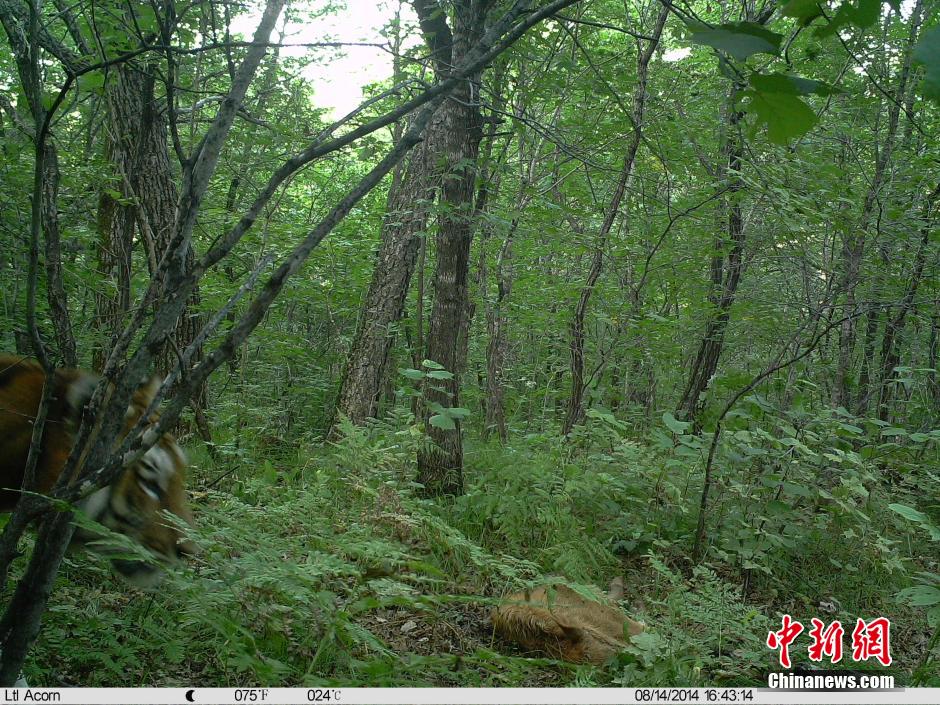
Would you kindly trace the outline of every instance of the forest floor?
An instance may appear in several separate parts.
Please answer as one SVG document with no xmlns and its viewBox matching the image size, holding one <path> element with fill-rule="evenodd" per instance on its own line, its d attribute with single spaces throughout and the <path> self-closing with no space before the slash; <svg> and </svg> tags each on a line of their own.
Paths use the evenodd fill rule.
<svg viewBox="0 0 940 705">
<path fill-rule="evenodd" d="M 156 593 L 135 592 L 112 576 L 106 562 L 82 552 L 68 557 L 26 674 L 31 683 L 46 685 L 373 685 L 534 686 L 597 685 L 762 685 L 769 670 L 780 670 L 776 653 L 765 646 L 768 631 L 780 629 L 780 615 L 841 621 L 849 633 L 857 617 L 889 616 L 892 621 L 892 668 L 859 663 L 840 667 L 892 673 L 898 682 L 940 685 L 937 662 L 925 656 L 933 631 L 923 610 L 898 602 L 897 594 L 917 571 L 937 572 L 937 563 L 913 536 L 906 565 L 885 558 L 885 535 L 864 528 L 888 521 L 880 506 L 895 497 L 867 498 L 865 519 L 807 511 L 802 542 L 733 553 L 734 537 L 715 537 L 708 560 L 694 567 L 689 559 L 698 499 L 697 474 L 671 462 L 671 452 L 625 440 L 615 447 L 589 442 L 576 449 L 535 437 L 511 446 L 471 445 L 467 453 L 467 492 L 462 498 L 440 503 L 417 498 L 413 477 L 414 431 L 379 425 L 330 446 L 294 444 L 247 451 L 230 448 L 223 462 L 194 451 L 193 485 L 201 552 L 191 569 L 172 575 Z M 625 611 L 648 627 L 618 658 L 604 667 L 578 666 L 528 654 L 494 637 L 488 614 L 501 596 L 550 578 L 602 589 L 617 574 L 626 580 Z M 717 497 L 714 527 L 726 525 L 741 508 L 726 487 Z M 793 654 L 796 661 L 807 663 L 805 644 Z M 901 556 L 898 539 L 891 537 L 888 551 Z M 834 524 L 853 541 L 832 538 Z"/>
</svg>

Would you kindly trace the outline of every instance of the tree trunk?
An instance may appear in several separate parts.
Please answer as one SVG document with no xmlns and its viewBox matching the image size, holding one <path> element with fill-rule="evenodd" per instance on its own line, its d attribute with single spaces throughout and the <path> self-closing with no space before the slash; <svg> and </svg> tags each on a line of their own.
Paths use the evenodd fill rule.
<svg viewBox="0 0 940 705">
<path fill-rule="evenodd" d="M 872 307 L 867 311 L 865 330 L 863 341 L 862 358 L 859 375 L 857 399 L 853 410 L 858 417 L 867 415 L 870 400 L 873 392 L 872 375 L 875 368 L 874 356 L 875 352 L 877 333 L 880 326 L 883 309 L 878 303 L 882 300 L 884 285 L 884 272 L 888 264 L 889 258 L 882 252 L 882 266 L 877 269 L 871 288 L 871 295 Z"/>
<path fill-rule="evenodd" d="M 648 66 L 658 44 L 668 13 L 668 8 L 664 6 L 660 11 L 646 48 L 638 43 L 637 66 L 637 83 L 634 94 L 631 119 L 633 124 L 633 133 L 627 148 L 619 178 L 596 240 L 590 268 L 573 315 L 570 327 L 570 360 L 571 386 L 562 433 L 566 437 L 584 416 L 583 397 L 585 388 L 584 369 L 585 318 L 593 290 L 601 274 L 610 231 L 620 211 L 621 204 L 632 177 L 634 164 L 641 140 L 647 96 Z"/>
<path fill-rule="evenodd" d="M 505 416 L 504 401 L 504 378 L 503 374 L 508 350 L 508 338 L 507 334 L 508 320 L 505 310 L 506 301 L 510 295 L 513 283 L 512 250 L 513 238 L 518 222 L 514 220 L 505 239 L 496 263 L 495 275 L 497 283 L 497 293 L 495 301 L 487 311 L 487 326 L 489 337 L 487 349 L 487 367 L 485 405 L 485 416 L 483 434 L 484 439 L 495 429 L 501 443 L 505 443 L 508 438 Z"/>
<path fill-rule="evenodd" d="M 421 450 L 418 455 L 418 479 L 429 496 L 456 495 L 463 493 L 463 465 L 461 426 L 459 419 L 453 419 L 453 428 L 445 428 L 429 423 L 436 409 L 459 407 L 459 338 L 468 306 L 468 268 L 474 216 L 474 188 L 477 171 L 477 159 L 482 136 L 482 118 L 479 103 L 479 75 L 459 84 L 440 108 L 442 135 L 436 160 L 443 164 L 439 224 L 436 241 L 437 259 L 433 285 L 434 297 L 427 337 L 426 357 L 454 374 L 449 380 L 428 380 L 424 386 L 424 417 L 428 434 L 434 445 Z M 415 0 L 415 5 L 426 40 L 433 51 L 438 77 L 448 75 L 451 66 L 459 64 L 483 32 L 486 4 L 464 0 L 454 3 L 453 33 L 446 25 L 442 8 L 430 0 Z"/>
<path fill-rule="evenodd" d="M 927 358 L 927 367 L 932 370 L 928 374 L 928 393 L 935 413 L 940 413 L 940 296 L 934 299 L 928 343 Z"/>
<path fill-rule="evenodd" d="M 120 67 L 112 70 L 105 88 L 105 99 L 109 116 L 106 143 L 106 158 L 113 168 L 112 179 L 106 183 L 99 196 L 97 223 L 99 239 L 98 248 L 98 275 L 103 285 L 98 287 L 95 293 L 95 315 L 93 325 L 100 332 L 93 353 L 93 367 L 99 370 L 103 367 L 116 332 L 123 329 L 124 319 L 130 307 L 130 288 L 135 219 L 133 200 L 134 196 L 129 179 L 134 172 L 133 158 L 136 151 L 137 124 L 142 111 L 141 97 L 142 87 L 137 73 Z"/>
<path fill-rule="evenodd" d="M 0 622 L 0 642 L 3 654 L 2 665 L 0 669 L 0 684 L 11 686 L 17 679 L 29 648 L 39 632 L 42 617 L 52 590 L 58 569 L 74 530 L 71 512 L 55 512 L 47 512 L 39 530 L 35 548 L 25 574 L 18 584 Z"/>
<path fill-rule="evenodd" d="M 835 406 L 851 407 L 853 392 L 852 375 L 858 313 L 856 290 L 859 282 L 868 228 L 879 205 L 879 199 L 886 180 L 896 141 L 901 106 L 906 96 L 912 61 L 912 49 L 918 34 L 922 18 L 922 0 L 918 0 L 912 12 L 908 41 L 904 54 L 904 60 L 897 78 L 897 87 L 888 105 L 888 123 L 884 141 L 879 147 L 874 171 L 865 198 L 859 220 L 845 236 L 842 250 L 843 272 L 838 291 L 844 298 L 844 319 L 840 328 L 838 364 L 833 400 Z"/>
<path fill-rule="evenodd" d="M 648 346 L 644 340 L 636 339 L 634 347 L 638 355 L 630 364 L 627 380 L 625 380 L 625 397 L 630 405 L 641 407 L 645 417 L 649 419 L 655 406 L 656 392 L 656 380 L 654 364 Z"/>
<path fill-rule="evenodd" d="M 148 65 L 141 74 L 142 99 L 133 185 L 139 205 L 137 211 L 138 227 L 143 239 L 154 253 L 154 266 L 168 250 L 174 233 L 178 193 L 171 165 L 168 147 L 168 124 L 166 107 L 154 94 L 156 70 Z M 186 306 L 177 323 L 171 342 L 165 346 L 157 366 L 165 371 L 171 370 L 176 364 L 179 351 L 185 350 L 195 339 L 202 326 L 201 316 L 198 312 L 201 298 L 199 287 L 195 286 Z M 203 413 L 207 405 L 207 386 L 202 384 L 190 401 L 202 439 L 209 442 L 211 438 Z M 189 365 L 193 366 L 202 360 L 202 350 L 200 345 L 191 358 Z M 191 249 L 187 257 L 187 270 L 192 269 L 194 257 Z M 167 295 L 166 283 L 162 282 L 158 294 L 161 298 Z"/>
<path fill-rule="evenodd" d="M 914 306 L 914 300 L 923 277 L 930 238 L 933 229 L 932 214 L 933 207 L 940 196 L 940 184 L 937 185 L 924 204 L 921 232 L 922 236 L 915 255 L 912 270 L 904 296 L 893 315 L 887 315 L 884 335 L 882 341 L 879 393 L 877 413 L 879 419 L 885 421 L 889 419 L 891 401 L 895 385 L 892 380 L 893 372 L 900 362 L 900 354 L 897 343 L 904 330 L 908 314 Z"/>
<path fill-rule="evenodd" d="M 442 105 L 442 116 L 446 137 L 441 148 L 447 165 L 441 192 L 442 212 L 436 241 L 437 257 L 433 286 L 434 296 L 427 336 L 426 357 L 454 373 L 453 378 L 425 384 L 425 419 L 429 418 L 431 405 L 438 404 L 446 408 L 459 406 L 459 339 L 468 302 L 468 268 L 472 232 L 474 169 L 480 139 L 478 118 L 479 112 L 467 87 L 461 89 Z M 460 421 L 456 419 L 453 430 L 427 424 L 428 433 L 435 446 L 418 453 L 419 481 L 430 495 L 461 494 L 463 490 L 462 465 L 462 446 Z"/>
<path fill-rule="evenodd" d="M 382 231 L 382 239 L 368 292 L 361 313 L 338 398 L 334 428 L 339 416 L 344 415 L 357 425 L 376 415 L 382 384 L 389 372 L 388 365 L 394 337 L 392 327 L 402 318 L 405 302 L 429 215 L 430 204 L 433 197 L 433 183 L 429 169 L 428 155 L 433 154 L 441 128 L 439 122 L 432 122 L 423 143 L 414 150 L 404 175 L 390 190 Z"/>
<path fill-rule="evenodd" d="M 744 115 L 735 109 L 737 88 L 732 88 L 727 105 L 728 117 L 725 136 L 722 145 L 724 171 L 727 177 L 726 218 L 722 233 L 717 236 L 711 264 L 711 293 L 709 297 L 714 309 L 709 316 L 691 371 L 685 390 L 677 408 L 677 416 L 692 422 L 694 428 L 698 429 L 702 407 L 701 397 L 716 372 L 723 348 L 724 337 L 730 318 L 730 310 L 734 302 L 744 266 L 744 253 L 745 237 L 739 193 L 744 187 L 741 175 L 743 147 L 738 126 Z"/>
<path fill-rule="evenodd" d="M 108 156 L 116 171 L 114 187 L 106 189 L 99 202 L 99 230 L 101 238 L 99 261 L 102 274 L 117 277 L 119 294 L 116 300 L 104 292 L 99 297 L 99 316 L 109 334 L 121 329 L 131 298 L 130 282 L 135 231 L 145 248 L 148 267 L 152 275 L 169 247 L 175 230 L 178 194 L 169 155 L 166 104 L 155 95 L 156 72 L 153 67 L 123 64 L 113 70 L 106 92 L 110 121 Z M 158 359 L 158 367 L 167 372 L 176 365 L 178 353 L 191 344 L 202 325 L 197 312 L 201 294 L 196 286 L 184 311 L 177 322 L 171 342 L 166 343 Z M 202 413 L 206 405 L 206 389 L 203 385 L 191 401 L 202 437 L 207 441 L 208 429 Z M 160 282 L 156 292 L 157 300 L 168 294 L 167 282 Z M 190 365 L 198 363 L 202 358 L 200 347 L 191 358 Z M 100 349 L 96 355 L 96 367 L 104 363 Z M 190 249 L 186 267 L 192 267 L 193 255 Z M 120 203 L 115 197 L 114 191 L 120 192 Z M 147 305 L 159 303 L 151 300 Z"/>
<path fill-rule="evenodd" d="M 74 367 L 78 365 L 76 346 L 68 306 L 68 300 L 63 281 L 63 272 L 61 260 L 61 242 L 58 218 L 58 190 L 60 178 L 57 150 L 54 144 L 46 142 L 45 146 L 42 209 L 42 223 L 46 246 L 45 259 L 47 282 L 47 295 L 57 348 L 65 366 Z"/>
</svg>

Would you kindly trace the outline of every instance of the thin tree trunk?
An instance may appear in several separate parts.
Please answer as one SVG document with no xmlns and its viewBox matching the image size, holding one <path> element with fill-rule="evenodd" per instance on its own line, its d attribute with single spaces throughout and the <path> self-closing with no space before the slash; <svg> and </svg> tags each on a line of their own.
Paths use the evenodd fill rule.
<svg viewBox="0 0 940 705">
<path fill-rule="evenodd" d="M 702 409 L 701 398 L 717 369 L 723 348 L 724 338 L 730 318 L 730 310 L 734 302 L 744 266 L 745 235 L 739 193 L 744 187 L 741 172 L 743 148 L 738 126 L 744 115 L 734 108 L 738 89 L 733 86 L 727 103 L 728 117 L 725 136 L 722 145 L 724 170 L 728 181 L 724 234 L 717 235 L 711 265 L 712 288 L 710 298 L 714 308 L 707 321 L 704 333 L 698 348 L 684 392 L 677 408 L 677 416 L 692 422 L 697 430 Z"/>
<path fill-rule="evenodd" d="M 157 263 L 169 249 L 174 234 L 178 193 L 171 165 L 168 144 L 168 123 L 167 108 L 154 95 L 156 69 L 152 66 L 141 67 L 140 85 L 142 92 L 134 171 L 132 182 L 139 206 L 137 210 L 138 228 L 144 240 L 151 244 Z M 199 287 L 195 286 L 173 332 L 172 342 L 165 345 L 158 366 L 165 371 L 173 368 L 179 351 L 186 350 L 195 339 L 203 324 L 199 311 L 201 296 Z M 207 386 L 202 384 L 190 401 L 201 437 L 206 442 L 211 442 L 211 434 L 204 413 L 207 403 Z M 191 356 L 190 367 L 202 361 L 202 345 Z M 191 249 L 187 257 L 186 270 L 192 269 L 194 256 Z M 164 281 L 156 294 L 160 299 L 168 294 Z"/>
<path fill-rule="evenodd" d="M 68 308 L 68 300 L 63 281 L 63 272 L 61 260 L 61 242 L 58 218 L 58 190 L 60 178 L 56 145 L 46 141 L 45 146 L 42 209 L 42 222 L 45 239 L 45 259 L 47 283 L 47 295 L 57 348 L 65 366 L 74 367 L 78 364 L 75 340 Z"/>
<path fill-rule="evenodd" d="M 932 371 L 928 373 L 928 392 L 935 413 L 940 413 L 940 297 L 936 297 L 933 303 L 933 314 L 931 318 L 930 332 L 928 338 L 927 365 Z"/>
<path fill-rule="evenodd" d="M 74 531 L 71 512 L 52 511 L 47 514 L 38 533 L 35 549 L 25 574 L 18 584 L 0 622 L 0 641 L 3 651 L 3 657 L 0 661 L 0 684 L 11 685 L 17 680 L 29 648 L 39 632 L 42 617 L 51 594 L 58 568 Z"/>
<path fill-rule="evenodd" d="M 922 236 L 915 256 L 912 270 L 904 296 L 893 314 L 889 313 L 886 318 L 885 332 L 882 340 L 881 359 L 881 368 L 879 378 L 879 393 L 877 413 L 880 420 L 888 421 L 894 385 L 892 381 L 893 372 L 900 362 L 900 353 L 898 347 L 898 341 L 904 330 L 908 314 L 914 306 L 914 299 L 923 278 L 932 227 L 932 209 L 940 195 L 940 183 L 924 203 L 923 222 L 921 229 Z"/>
<path fill-rule="evenodd" d="M 505 104 L 504 95 L 506 66 L 501 62 L 494 67 L 489 93 L 490 112 L 487 116 L 480 115 L 480 123 L 487 122 L 490 127 L 481 141 L 478 158 L 478 186 L 474 204 L 474 218 L 480 222 L 480 233 L 475 281 L 479 299 L 486 301 L 487 273 L 486 245 L 493 228 L 488 212 L 498 195 L 501 182 L 501 172 L 499 168 L 503 163 L 509 144 L 509 139 L 503 141 L 501 149 L 494 158 L 493 149 L 497 142 L 497 132 L 500 125 Z M 472 324 L 478 306 L 468 291 L 466 310 L 458 337 L 458 363 L 456 373 L 462 374 L 467 371 Z"/>
<path fill-rule="evenodd" d="M 230 181 L 226 196 L 226 212 L 234 216 L 236 213 L 236 207 L 240 177 L 234 176 Z M 229 374 L 233 376 L 238 372 L 241 355 L 241 348 L 237 348 L 233 353 L 228 362 Z M 234 284 L 236 280 L 235 272 L 231 262 L 226 261 L 223 265 L 223 270 L 230 284 Z M 226 316 L 226 320 L 232 325 L 237 319 L 237 315 L 233 309 Z"/>
<path fill-rule="evenodd" d="M 687 384 L 677 407 L 676 415 L 692 422 L 694 429 L 698 430 L 702 408 L 701 397 L 717 370 L 731 311 L 745 264 L 744 257 L 745 235 L 739 194 L 744 188 L 741 171 L 744 146 L 738 125 L 744 116 L 736 107 L 739 86 L 732 84 L 727 105 L 727 122 L 721 144 L 722 159 L 718 171 L 723 172 L 728 184 L 725 197 L 726 221 L 716 237 L 714 254 L 711 264 L 712 287 L 709 297 L 714 308 L 707 321 L 704 333 L 695 357 Z M 765 5 L 754 21 L 758 24 L 764 25 L 774 13 L 774 4 Z M 746 16 L 751 13 L 752 9 L 745 9 Z"/>
<path fill-rule="evenodd" d="M 624 396 L 629 404 L 641 407 L 644 411 L 645 418 L 649 418 L 655 405 L 656 387 L 655 369 L 647 341 L 640 336 L 635 336 L 632 348 L 637 351 L 637 356 L 631 361 L 625 382 Z M 641 310 L 641 290 L 638 286 L 632 293 L 633 299 L 633 305 L 629 320 L 638 320 Z"/>
<path fill-rule="evenodd" d="M 857 326 L 858 310 L 856 291 L 860 278 L 868 228 L 874 216 L 893 155 L 898 130 L 901 105 L 906 95 L 912 60 L 912 49 L 918 34 L 922 18 L 922 0 L 917 0 L 912 13 L 908 40 L 901 69 L 898 75 L 896 90 L 888 106 L 888 125 L 884 140 L 880 146 L 873 175 L 866 194 L 859 220 L 844 237 L 842 252 L 843 273 L 838 291 L 844 296 L 844 319 L 840 329 L 838 363 L 833 399 L 834 406 L 851 407 L 853 393 L 852 375 Z"/>
<path fill-rule="evenodd" d="M 505 311 L 505 307 L 512 288 L 514 273 L 512 265 L 512 254 L 513 238 L 518 222 L 513 220 L 497 259 L 495 273 L 497 284 L 497 293 L 495 301 L 487 311 L 487 326 L 489 337 L 487 349 L 487 369 L 483 437 L 487 438 L 494 428 L 501 443 L 508 441 L 504 403 L 504 368 L 506 363 L 508 348 L 508 318 Z"/>
<path fill-rule="evenodd" d="M 882 253 L 882 266 L 877 269 L 871 289 L 871 300 L 873 304 L 866 314 L 866 319 L 861 366 L 859 374 L 858 391 L 858 396 L 854 409 L 857 416 L 863 416 L 867 414 L 869 404 L 873 391 L 872 376 L 875 366 L 874 358 L 877 334 L 883 310 L 878 303 L 882 300 L 884 286 L 883 281 L 885 268 L 888 264 L 888 257 Z"/>
<path fill-rule="evenodd" d="M 632 113 L 633 133 L 627 148 L 620 174 L 596 240 L 589 273 L 580 293 L 570 327 L 570 360 L 571 386 L 562 433 L 566 437 L 584 416 L 583 396 L 585 389 L 584 372 L 585 318 L 590 300 L 602 270 L 610 231 L 619 213 L 624 196 L 632 178 L 634 164 L 642 137 L 647 96 L 648 66 L 658 44 L 668 13 L 668 8 L 664 6 L 660 11 L 649 40 L 645 48 L 638 44 L 637 67 L 637 81 L 633 99 Z"/>
</svg>

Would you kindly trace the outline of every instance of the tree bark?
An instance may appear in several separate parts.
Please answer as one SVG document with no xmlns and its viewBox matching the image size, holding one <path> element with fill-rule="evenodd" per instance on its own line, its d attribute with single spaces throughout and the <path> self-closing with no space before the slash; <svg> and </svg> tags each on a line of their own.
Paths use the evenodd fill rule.
<svg viewBox="0 0 940 705">
<path fill-rule="evenodd" d="M 29 648 L 39 633 L 42 617 L 51 594 L 58 568 L 75 529 L 71 513 L 54 511 L 47 514 L 38 533 L 36 545 L 25 575 L 19 582 L 0 622 L 0 640 L 3 656 L 0 660 L 0 684 L 7 686 L 13 685 L 18 678 Z"/>
<path fill-rule="evenodd" d="M 99 195 L 97 222 L 99 240 L 97 256 L 98 275 L 102 284 L 95 290 L 95 314 L 93 325 L 99 332 L 93 354 L 93 367 L 99 370 L 103 368 L 114 337 L 123 328 L 125 316 L 130 309 L 132 253 L 136 218 L 129 175 L 134 174 L 134 158 L 138 120 L 142 110 L 141 97 L 142 91 L 137 73 L 115 68 L 110 74 L 105 90 L 105 99 L 109 116 L 106 143 L 106 158 L 113 168 L 112 179 L 104 185 Z"/>
<path fill-rule="evenodd" d="M 427 226 L 433 190 L 429 159 L 441 137 L 441 123 L 432 121 L 423 143 L 414 149 L 402 178 L 390 189 L 382 231 L 382 238 L 369 288 L 363 305 L 340 390 L 333 424 L 334 429 L 340 415 L 346 416 L 357 426 L 376 415 L 383 382 L 389 374 L 388 366 L 394 338 L 392 327 L 401 319 L 421 243 Z"/>
<path fill-rule="evenodd" d="M 437 157 L 443 166 L 436 248 L 437 258 L 433 284 L 434 298 L 428 326 L 426 357 L 454 374 L 449 380 L 427 380 L 424 386 L 425 409 L 423 415 L 432 444 L 418 453 L 418 479 L 428 496 L 457 495 L 463 493 L 463 463 L 461 425 L 459 418 L 454 420 L 454 429 L 443 428 L 430 424 L 434 404 L 446 408 L 459 407 L 459 338 L 468 304 L 468 266 L 473 229 L 474 193 L 479 148 L 482 137 L 482 119 L 479 102 L 480 73 L 456 86 L 440 109 L 442 136 Z M 447 26 L 442 7 L 434 0 L 414 0 L 424 35 L 434 57 L 439 78 L 448 75 L 451 66 L 459 65 L 483 32 L 486 13 L 485 3 L 463 0 L 454 3 L 453 31 Z"/>
<path fill-rule="evenodd" d="M 504 403 L 504 372 L 508 351 L 508 319 L 505 308 L 512 289 L 514 275 L 512 263 L 513 249 L 513 240 L 518 221 L 514 220 L 505 238 L 496 262 L 495 275 L 497 286 L 497 294 L 492 306 L 487 309 L 487 326 L 489 337 L 487 348 L 487 364 L 485 414 L 483 437 L 487 438 L 495 428 L 501 444 L 508 440 Z"/>
<path fill-rule="evenodd" d="M 858 379 L 858 391 L 853 410 L 858 417 L 867 415 L 869 404 L 874 390 L 872 375 L 877 381 L 877 372 L 875 358 L 876 339 L 884 312 L 883 307 L 879 305 L 884 295 L 884 285 L 885 271 L 889 265 L 890 258 L 883 243 L 880 249 L 882 262 L 874 274 L 869 297 L 872 303 L 866 314 L 865 328 L 862 347 L 862 356 Z"/>
<path fill-rule="evenodd" d="M 157 276 L 159 262 L 169 250 L 175 232 L 178 192 L 169 154 L 167 105 L 155 95 L 156 71 L 153 66 L 127 63 L 113 69 L 106 93 L 110 121 L 108 154 L 115 171 L 115 188 L 107 188 L 101 195 L 99 205 L 99 229 L 100 235 L 99 264 L 102 275 L 116 277 L 118 294 L 116 300 L 104 290 L 98 297 L 99 320 L 110 338 L 123 328 L 124 317 L 130 307 L 133 248 L 136 234 L 144 247 L 150 276 Z M 157 365 L 164 372 L 174 368 L 178 352 L 187 348 L 195 338 L 201 325 L 198 309 L 201 294 L 196 286 L 176 324 L 171 340 L 162 346 Z M 206 405 L 206 387 L 201 387 L 191 401 L 203 440 L 211 440 L 203 412 Z M 152 291 L 153 299 L 144 305 L 156 305 L 169 293 L 167 279 L 163 276 Z M 95 357 L 95 365 L 99 370 L 104 364 L 103 351 L 99 350 Z M 191 357 L 193 364 L 202 359 L 200 347 Z M 192 267 L 194 259 L 191 249 L 187 256 L 187 269 Z"/>
<path fill-rule="evenodd" d="M 45 154 L 43 162 L 44 166 L 42 209 L 42 223 L 45 240 L 45 264 L 47 283 L 47 295 L 57 348 L 64 365 L 70 367 L 76 367 L 78 363 L 75 339 L 68 307 L 68 298 L 64 287 L 61 257 L 61 242 L 58 217 L 58 190 L 60 178 L 57 150 L 54 144 L 47 141 L 44 145 Z"/>
</svg>

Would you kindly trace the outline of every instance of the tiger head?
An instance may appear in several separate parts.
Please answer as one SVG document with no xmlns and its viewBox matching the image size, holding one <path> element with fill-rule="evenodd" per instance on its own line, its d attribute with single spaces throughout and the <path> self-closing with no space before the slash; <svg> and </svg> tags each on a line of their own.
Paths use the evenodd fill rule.
<svg viewBox="0 0 940 705">
<path fill-rule="evenodd" d="M 111 484 L 92 493 L 78 503 L 79 508 L 88 516 L 111 530 L 130 537 L 148 550 L 158 561 L 131 560 L 112 557 L 111 562 L 118 574 L 137 587 L 152 588 L 164 575 L 158 563 L 176 565 L 195 552 L 193 544 L 183 537 L 176 523 L 167 514 L 174 515 L 187 524 L 193 524 L 193 518 L 188 506 L 185 489 L 186 456 L 172 435 L 165 433 L 141 458 L 127 467 Z M 138 423 L 160 386 L 159 380 L 155 378 L 136 391 L 126 413 L 123 437 Z M 81 543 L 98 537 L 92 532 L 77 528 L 76 540 Z M 152 426 L 158 419 L 154 413 L 148 420 Z"/>
<path fill-rule="evenodd" d="M 155 561 L 129 560 L 115 551 L 93 545 L 89 547 L 109 557 L 117 573 L 134 585 L 145 588 L 154 586 L 164 574 L 160 564 L 175 564 L 194 552 L 192 544 L 185 539 L 178 525 L 193 523 L 185 492 L 186 456 L 171 435 L 165 433 L 140 459 L 126 467 L 112 483 L 82 498 L 76 505 L 89 517 L 112 530 L 128 536 L 152 553 Z M 20 493 L 35 418 L 45 381 L 45 374 L 38 362 L 20 357 L 0 355 L 0 512 L 13 509 Z M 54 378 L 55 387 L 44 430 L 41 451 L 36 470 L 35 492 L 49 493 L 61 474 L 74 444 L 75 432 L 100 377 L 87 371 L 72 369 L 57 369 Z M 153 379 L 135 392 L 127 411 L 119 444 L 141 419 L 159 387 L 159 380 Z M 74 543 L 86 543 L 102 537 L 96 531 L 76 528 Z M 158 420 L 154 413 L 147 420 L 151 428 Z"/>
</svg>

